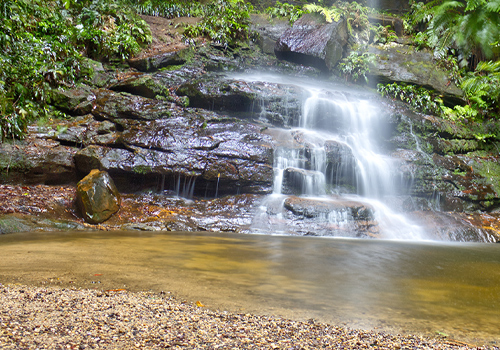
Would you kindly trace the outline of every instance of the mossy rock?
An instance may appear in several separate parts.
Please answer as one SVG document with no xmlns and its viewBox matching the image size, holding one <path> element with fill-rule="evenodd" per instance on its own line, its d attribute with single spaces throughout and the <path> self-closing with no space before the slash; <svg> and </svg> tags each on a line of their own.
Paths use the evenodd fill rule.
<svg viewBox="0 0 500 350">
<path fill-rule="evenodd" d="M 113 181 L 107 172 L 101 171 L 94 169 L 84 178 L 77 184 L 77 195 L 76 202 L 81 214 L 86 221 L 92 224 L 96 224 L 104 222 L 120 209 L 121 197 Z"/>
</svg>

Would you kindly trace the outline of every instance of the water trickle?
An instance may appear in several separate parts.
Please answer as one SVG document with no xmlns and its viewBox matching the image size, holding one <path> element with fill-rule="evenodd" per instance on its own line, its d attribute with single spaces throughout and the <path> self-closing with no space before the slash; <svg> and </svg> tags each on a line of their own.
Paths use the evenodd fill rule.
<svg viewBox="0 0 500 350">
<path fill-rule="evenodd" d="M 266 199 L 258 213 L 255 227 L 257 231 L 288 232 L 311 234 L 360 237 L 373 236 L 388 238 L 421 239 L 422 235 L 420 228 L 408 222 L 403 215 L 395 212 L 385 203 L 386 199 L 399 195 L 408 184 L 399 168 L 398 161 L 384 153 L 380 142 L 388 128 L 383 119 L 381 110 L 368 93 L 344 92 L 341 86 L 322 85 L 316 81 L 313 87 L 294 81 L 306 92 L 301 115 L 292 122 L 288 129 L 282 129 L 271 131 L 277 142 L 274 154 L 274 194 Z M 241 75 L 239 79 L 255 79 Z M 284 83 L 278 79 L 274 83 Z"/>
<path fill-rule="evenodd" d="M 217 183 L 216 187 L 215 198 L 218 198 L 219 182 L 220 180 L 220 174 L 219 172 L 217 179 Z"/>
</svg>

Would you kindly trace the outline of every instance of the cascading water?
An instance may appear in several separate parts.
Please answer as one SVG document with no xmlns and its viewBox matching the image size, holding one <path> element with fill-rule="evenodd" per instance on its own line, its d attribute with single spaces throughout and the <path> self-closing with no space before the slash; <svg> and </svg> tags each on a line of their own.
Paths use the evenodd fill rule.
<svg viewBox="0 0 500 350">
<path fill-rule="evenodd" d="M 369 95 L 355 95 L 325 86 L 320 88 L 300 85 L 307 92 L 300 117 L 292 122 L 289 129 L 270 130 L 277 143 L 274 154 L 274 192 L 261 206 L 253 227 L 256 231 L 344 236 L 374 236 L 395 239 L 423 239 L 422 231 L 419 227 L 408 222 L 403 215 L 395 212 L 386 205 L 386 199 L 401 194 L 410 184 L 398 169 L 398 161 L 383 153 L 377 139 L 386 129 L 380 117 L 381 111 Z"/>
</svg>

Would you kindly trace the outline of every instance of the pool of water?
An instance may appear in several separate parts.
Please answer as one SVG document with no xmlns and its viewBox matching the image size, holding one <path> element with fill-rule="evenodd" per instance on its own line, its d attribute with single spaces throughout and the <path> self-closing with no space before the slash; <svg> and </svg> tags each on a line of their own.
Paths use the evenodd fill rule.
<svg viewBox="0 0 500 350">
<path fill-rule="evenodd" d="M 104 232 L 76 233 L 67 232 L 0 235 L 0 283 L 15 283 L 39 285 L 55 285 L 91 288 L 166 291 L 190 302 L 199 301 L 210 308 L 244 313 L 273 314 L 296 319 L 313 319 L 352 327 L 437 336 L 446 334 L 450 338 L 474 344 L 496 344 L 500 339 L 500 245 L 343 239 L 328 238 L 230 234 L 224 233 L 169 233 Z"/>
</svg>

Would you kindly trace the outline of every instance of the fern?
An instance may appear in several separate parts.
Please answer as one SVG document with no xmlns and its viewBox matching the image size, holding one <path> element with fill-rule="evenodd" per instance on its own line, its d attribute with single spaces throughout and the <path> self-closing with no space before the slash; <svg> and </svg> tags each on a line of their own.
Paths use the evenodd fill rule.
<svg viewBox="0 0 500 350">
<path fill-rule="evenodd" d="M 491 61 L 487 62 L 481 62 L 478 64 L 474 73 L 470 73 L 462 82 L 461 87 L 466 94 L 469 100 L 479 108 L 493 110 L 499 108 L 498 104 L 500 101 L 500 61 L 494 62 Z"/>
<path fill-rule="evenodd" d="M 438 55 L 446 54 L 453 46 L 460 49 L 464 58 L 461 64 L 466 64 L 468 59 L 474 68 L 477 62 L 499 56 L 496 44 L 500 35 L 500 0 L 468 0 L 464 2 L 456 0 L 434 0 L 425 5 L 419 5 L 416 9 L 414 15 L 415 21 L 428 22 L 428 27 L 426 32 L 429 37 L 430 46 L 434 48 Z"/>
<path fill-rule="evenodd" d="M 336 21 L 335 22 L 339 21 L 341 16 L 341 12 L 335 7 L 330 8 L 330 9 L 314 4 L 308 4 L 304 6 L 304 10 L 305 12 L 314 13 L 318 13 L 322 15 L 327 23 L 331 23 L 332 21 Z"/>
</svg>

